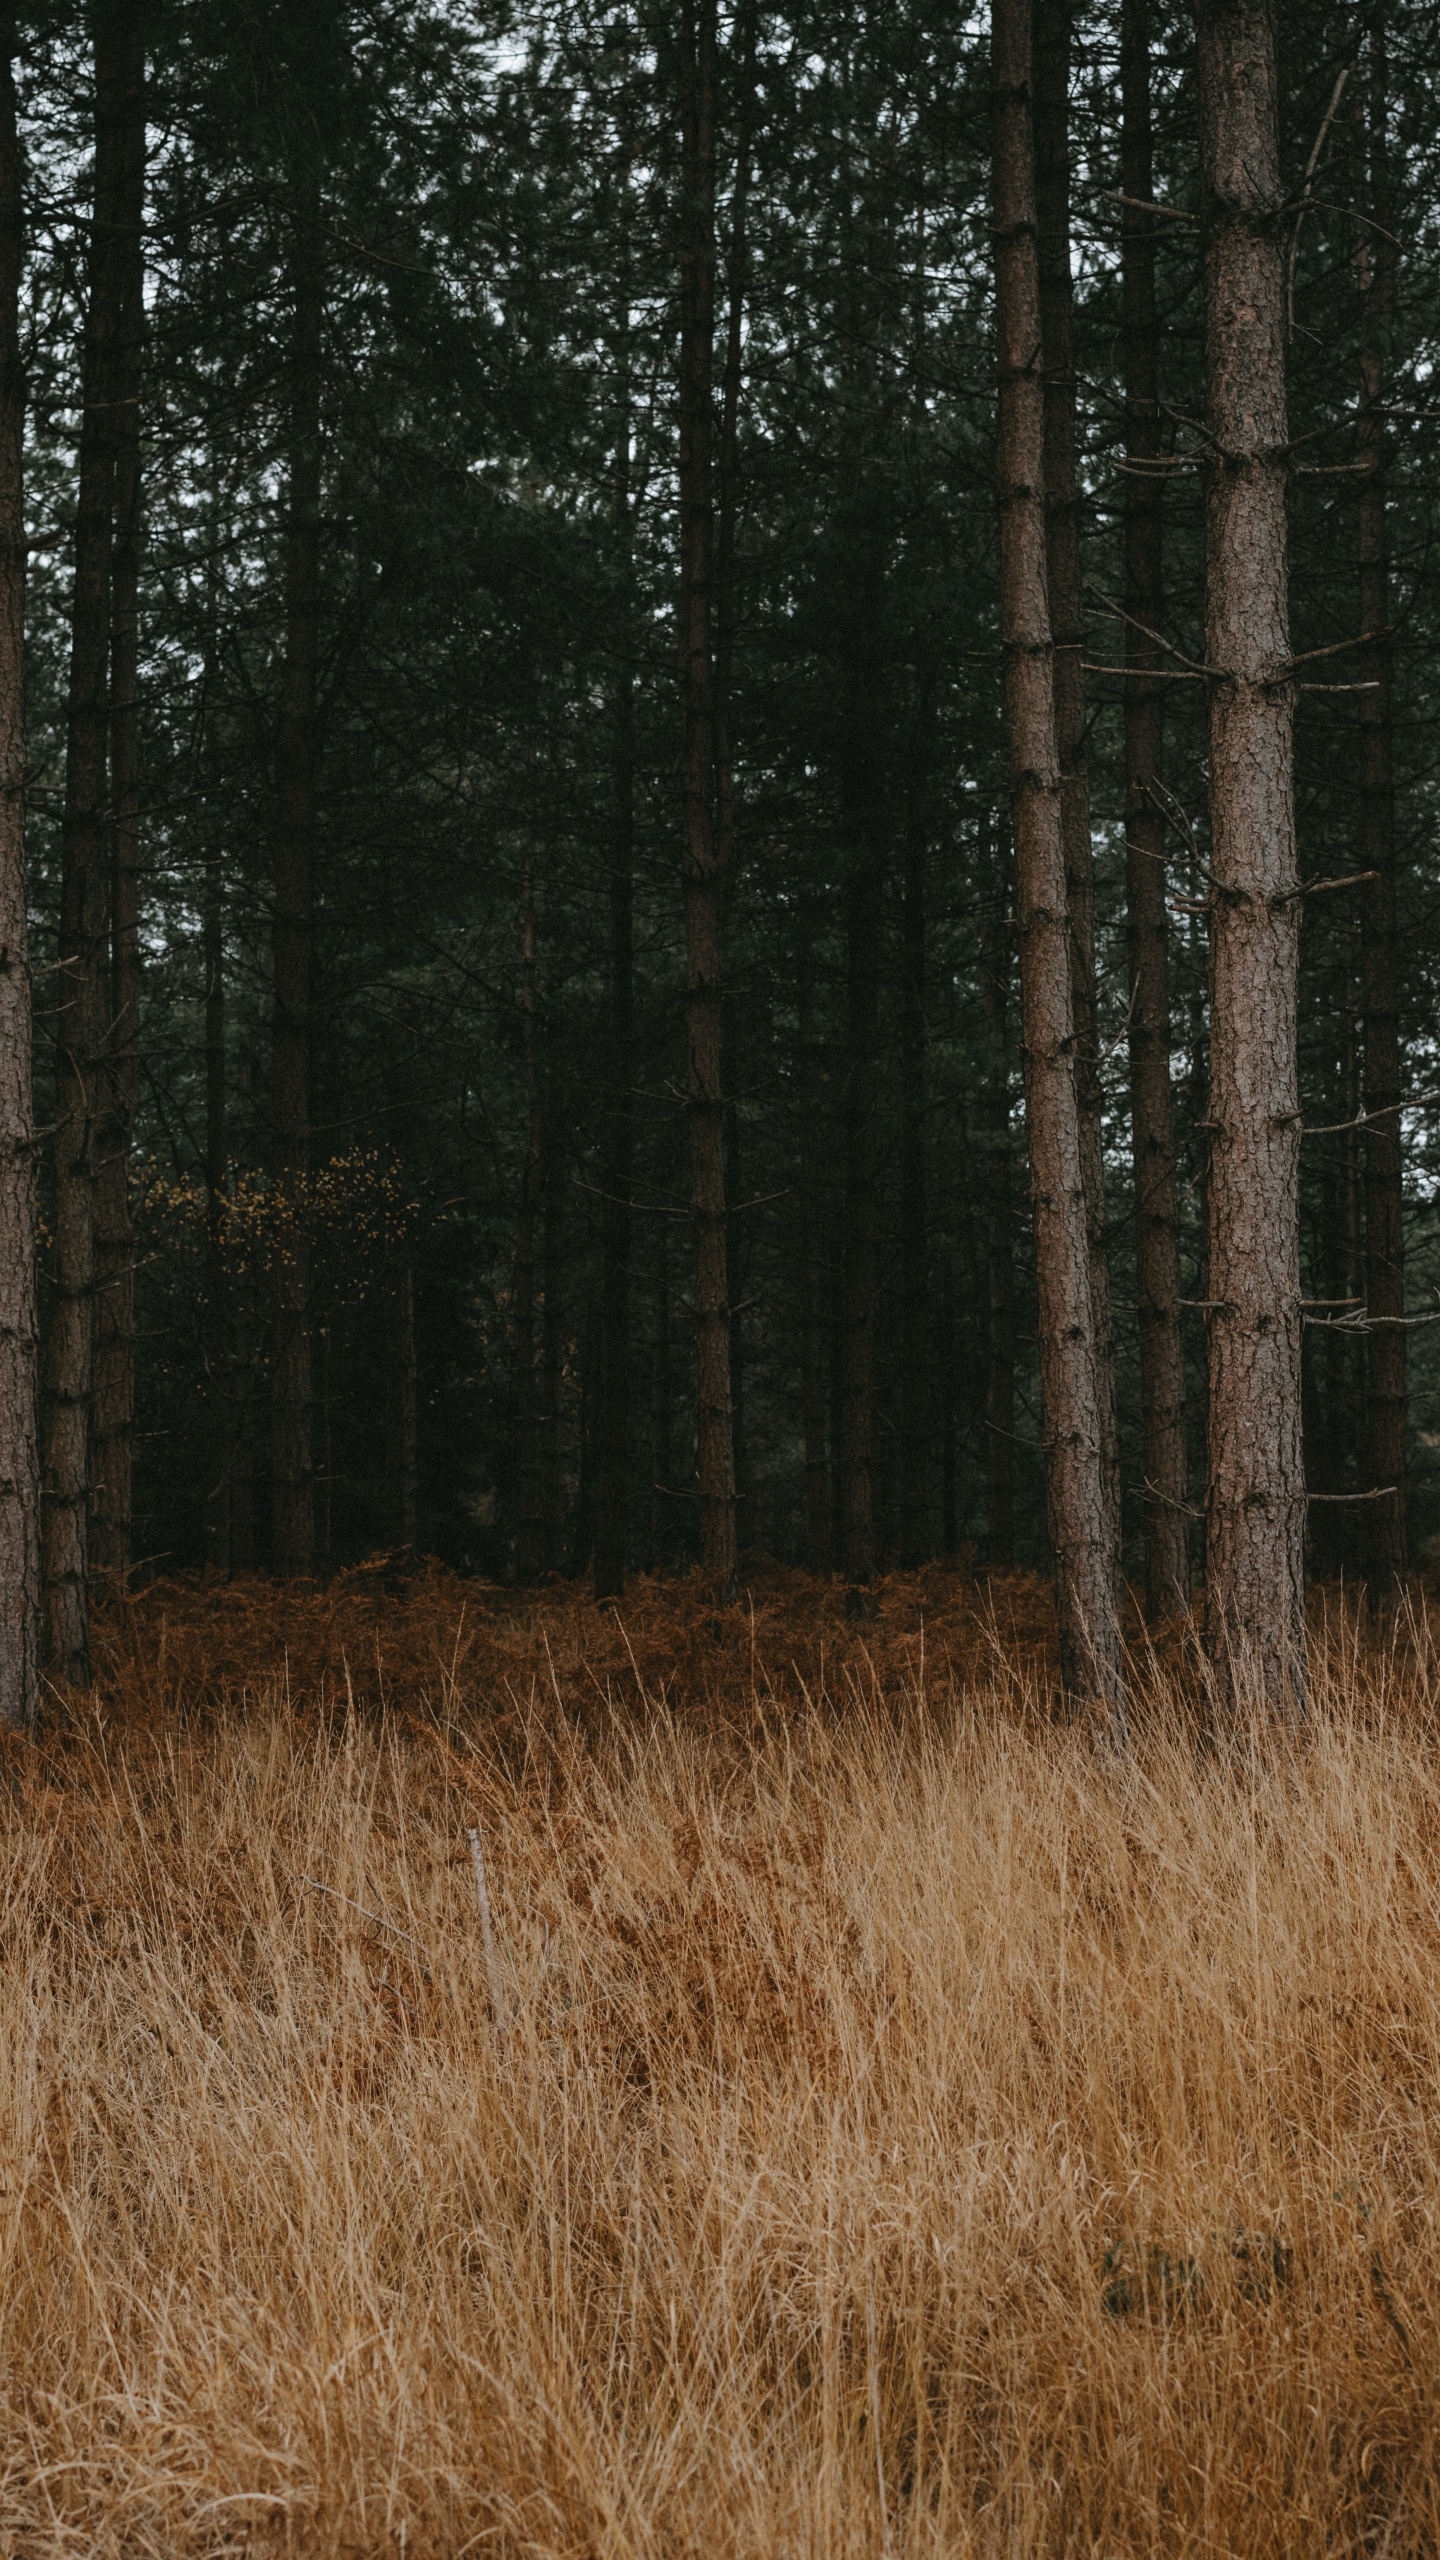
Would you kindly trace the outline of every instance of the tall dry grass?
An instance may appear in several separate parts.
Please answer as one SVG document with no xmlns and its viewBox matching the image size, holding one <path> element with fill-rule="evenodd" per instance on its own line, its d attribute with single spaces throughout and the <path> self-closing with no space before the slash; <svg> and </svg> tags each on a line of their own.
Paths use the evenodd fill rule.
<svg viewBox="0 0 1440 2560">
<path fill-rule="evenodd" d="M 581 1617 L 501 1621 L 386 1706 L 282 1682 L 187 1711 L 173 1596 L 164 1651 L 139 1620 L 113 1638 L 107 1689 L 5 1765 L 0 2064 L 0 2551 L 18 2555 L 258 2552 L 550 2555 L 1001 2554 L 1415 2554 L 1440 2548 L 1434 2413 L 1440 2290 L 1440 1677 L 1425 1651 L 1388 1667 L 1331 1645 L 1309 1734 L 1216 1758 L 1157 1687 L 1128 1768 L 1043 1722 L 1018 1675 L 986 1690 L 897 1632 L 885 1654 L 832 1651 L 827 1695 L 718 1638 L 714 1697 L 693 1669 L 666 1709 L 584 1669 Z M 485 1839 L 509 2015 L 493 2034 L 465 1833 Z"/>
</svg>

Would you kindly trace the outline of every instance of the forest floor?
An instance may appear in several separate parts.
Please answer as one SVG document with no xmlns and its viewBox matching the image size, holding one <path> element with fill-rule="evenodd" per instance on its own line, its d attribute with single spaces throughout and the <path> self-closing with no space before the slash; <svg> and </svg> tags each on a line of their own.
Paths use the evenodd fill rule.
<svg viewBox="0 0 1440 2560">
<path fill-rule="evenodd" d="M 874 1625 L 848 1629 L 836 1593 L 776 1569 L 721 1620 L 691 1584 L 639 1585 L 617 1618 L 562 1590 L 534 1599 L 379 1566 L 320 1592 L 166 1584 L 104 1617 L 93 1696 L 54 1702 L 43 1736 L 0 1757 L 0 2552 L 9 2555 L 406 2554 L 571 2560 L 860 2555 L 1413 2555 L 1440 2549 L 1440 1651 L 1419 1619 L 1381 1656 L 1333 1609 L 1316 1630 L 1316 1707 L 1306 1733 L 1207 1746 L 1179 1651 L 1141 1666 L 1134 1757 L 1121 1765 L 1048 1712 L 1043 1587 L 936 1573 L 887 1583 Z M 484 1844 L 502 2017 L 497 2031 L 467 1832 Z"/>
</svg>

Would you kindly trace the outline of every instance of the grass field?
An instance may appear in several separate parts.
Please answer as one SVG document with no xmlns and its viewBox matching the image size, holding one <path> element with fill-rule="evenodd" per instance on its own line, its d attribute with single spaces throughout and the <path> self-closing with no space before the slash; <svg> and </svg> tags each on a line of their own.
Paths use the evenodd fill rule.
<svg viewBox="0 0 1440 2560">
<path fill-rule="evenodd" d="M 1149 1664 L 1133 1763 L 1119 1768 L 1043 1710 L 1044 1610 L 1033 1585 L 981 1599 L 960 1580 L 892 1585 L 874 1630 L 848 1635 L 832 1597 L 781 1577 L 723 1624 L 691 1592 L 642 1590 L 620 1626 L 561 1596 L 524 1610 L 438 1579 L 391 1589 L 378 1575 L 317 1597 L 157 1592 L 107 1625 L 97 1690 L 5 1760 L 0 2027 L 0 2552 L 178 2554 L 816 2555 L 1421 2554 L 1440 2550 L 1435 2388 L 1440 2362 L 1440 1669 L 1419 1629 L 1384 1663 L 1322 1636 L 1310 1732 L 1207 1750 L 1173 1665 Z M 505 2013 L 495 2032 L 467 1833 L 485 1847 Z"/>
</svg>

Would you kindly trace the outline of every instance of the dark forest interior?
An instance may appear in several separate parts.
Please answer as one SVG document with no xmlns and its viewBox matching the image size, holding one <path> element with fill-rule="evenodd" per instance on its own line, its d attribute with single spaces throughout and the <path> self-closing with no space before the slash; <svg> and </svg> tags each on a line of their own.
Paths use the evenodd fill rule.
<svg viewBox="0 0 1440 2560">
<path fill-rule="evenodd" d="M 10 419 L 23 407 L 27 853 L 33 963 L 46 1611 L 52 1661 L 84 1667 L 86 1590 L 175 1569 L 323 1576 L 376 1551 L 415 1551 L 497 1580 L 708 1569 L 725 1590 L 765 1555 L 843 1576 L 858 1613 L 883 1572 L 944 1556 L 994 1570 L 1051 1556 L 1044 1450 L 1084 1407 L 1097 1558 L 1165 1613 L 1196 1585 L 1222 1478 L 1229 1308 L 1280 1291 L 1287 1520 L 1307 1517 L 1305 1569 L 1391 1587 L 1439 1528 L 1429 1316 L 1440 1277 L 1433 1061 L 1436 70 L 1427 10 L 1246 9 L 999 4 L 994 25 L 919 9 L 357 7 L 97 2 L 18 18 L 8 208 L 15 293 Z M 1289 1151 L 1240 1262 L 1216 1113 L 1256 1066 L 1246 887 L 1217 731 L 1258 616 L 1286 611 L 1289 639 L 1256 698 L 1278 795 L 1254 842 L 1273 934 L 1298 944 L 1298 1006 L 1270 1117 Z M 1254 359 L 1269 439 L 1252 480 L 1280 583 L 1268 600 L 1225 587 L 1225 311 L 1255 286 L 1274 342 Z M 1024 1029 L 1023 948 L 1047 897 L 1013 677 L 1043 646 L 1062 883 L 1044 1037 Z M 1067 1112 L 1095 1360 L 1077 1384 L 1032 1207 Z M 1272 61 L 1270 198 L 1231 219 L 1224 174 L 1235 45 Z M 1028 540 L 1048 620 L 1039 643 L 1005 601 Z"/>
</svg>

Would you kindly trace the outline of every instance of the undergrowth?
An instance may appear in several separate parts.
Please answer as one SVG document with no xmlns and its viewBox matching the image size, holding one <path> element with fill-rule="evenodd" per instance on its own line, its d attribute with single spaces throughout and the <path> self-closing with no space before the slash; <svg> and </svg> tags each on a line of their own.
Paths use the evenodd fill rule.
<svg viewBox="0 0 1440 2560">
<path fill-rule="evenodd" d="M 1320 1630 L 1309 1731 L 1218 1751 L 1189 1710 L 1181 1662 L 1151 1661 L 1128 1765 L 1049 1716 L 1039 1586 L 891 1585 L 872 1627 L 848 1631 L 832 1594 L 780 1575 L 721 1618 L 692 1589 L 642 1589 L 616 1620 L 558 1593 L 530 1602 L 380 1571 L 323 1594 L 166 1588 L 110 1615 L 93 1697 L 56 1702 L 40 1743 L 9 1748 L 0 1821 L 0 2548 L 8 2554 L 167 2554 L 834 2555 L 1426 2554 L 1440 2549 L 1433 2408 L 1440 2310 L 1440 1680 L 1420 1625 L 1381 1658 L 1340 1621 Z M 497 1931 L 502 2019 L 492 2018 L 467 1831 L 482 1837 Z"/>
</svg>

